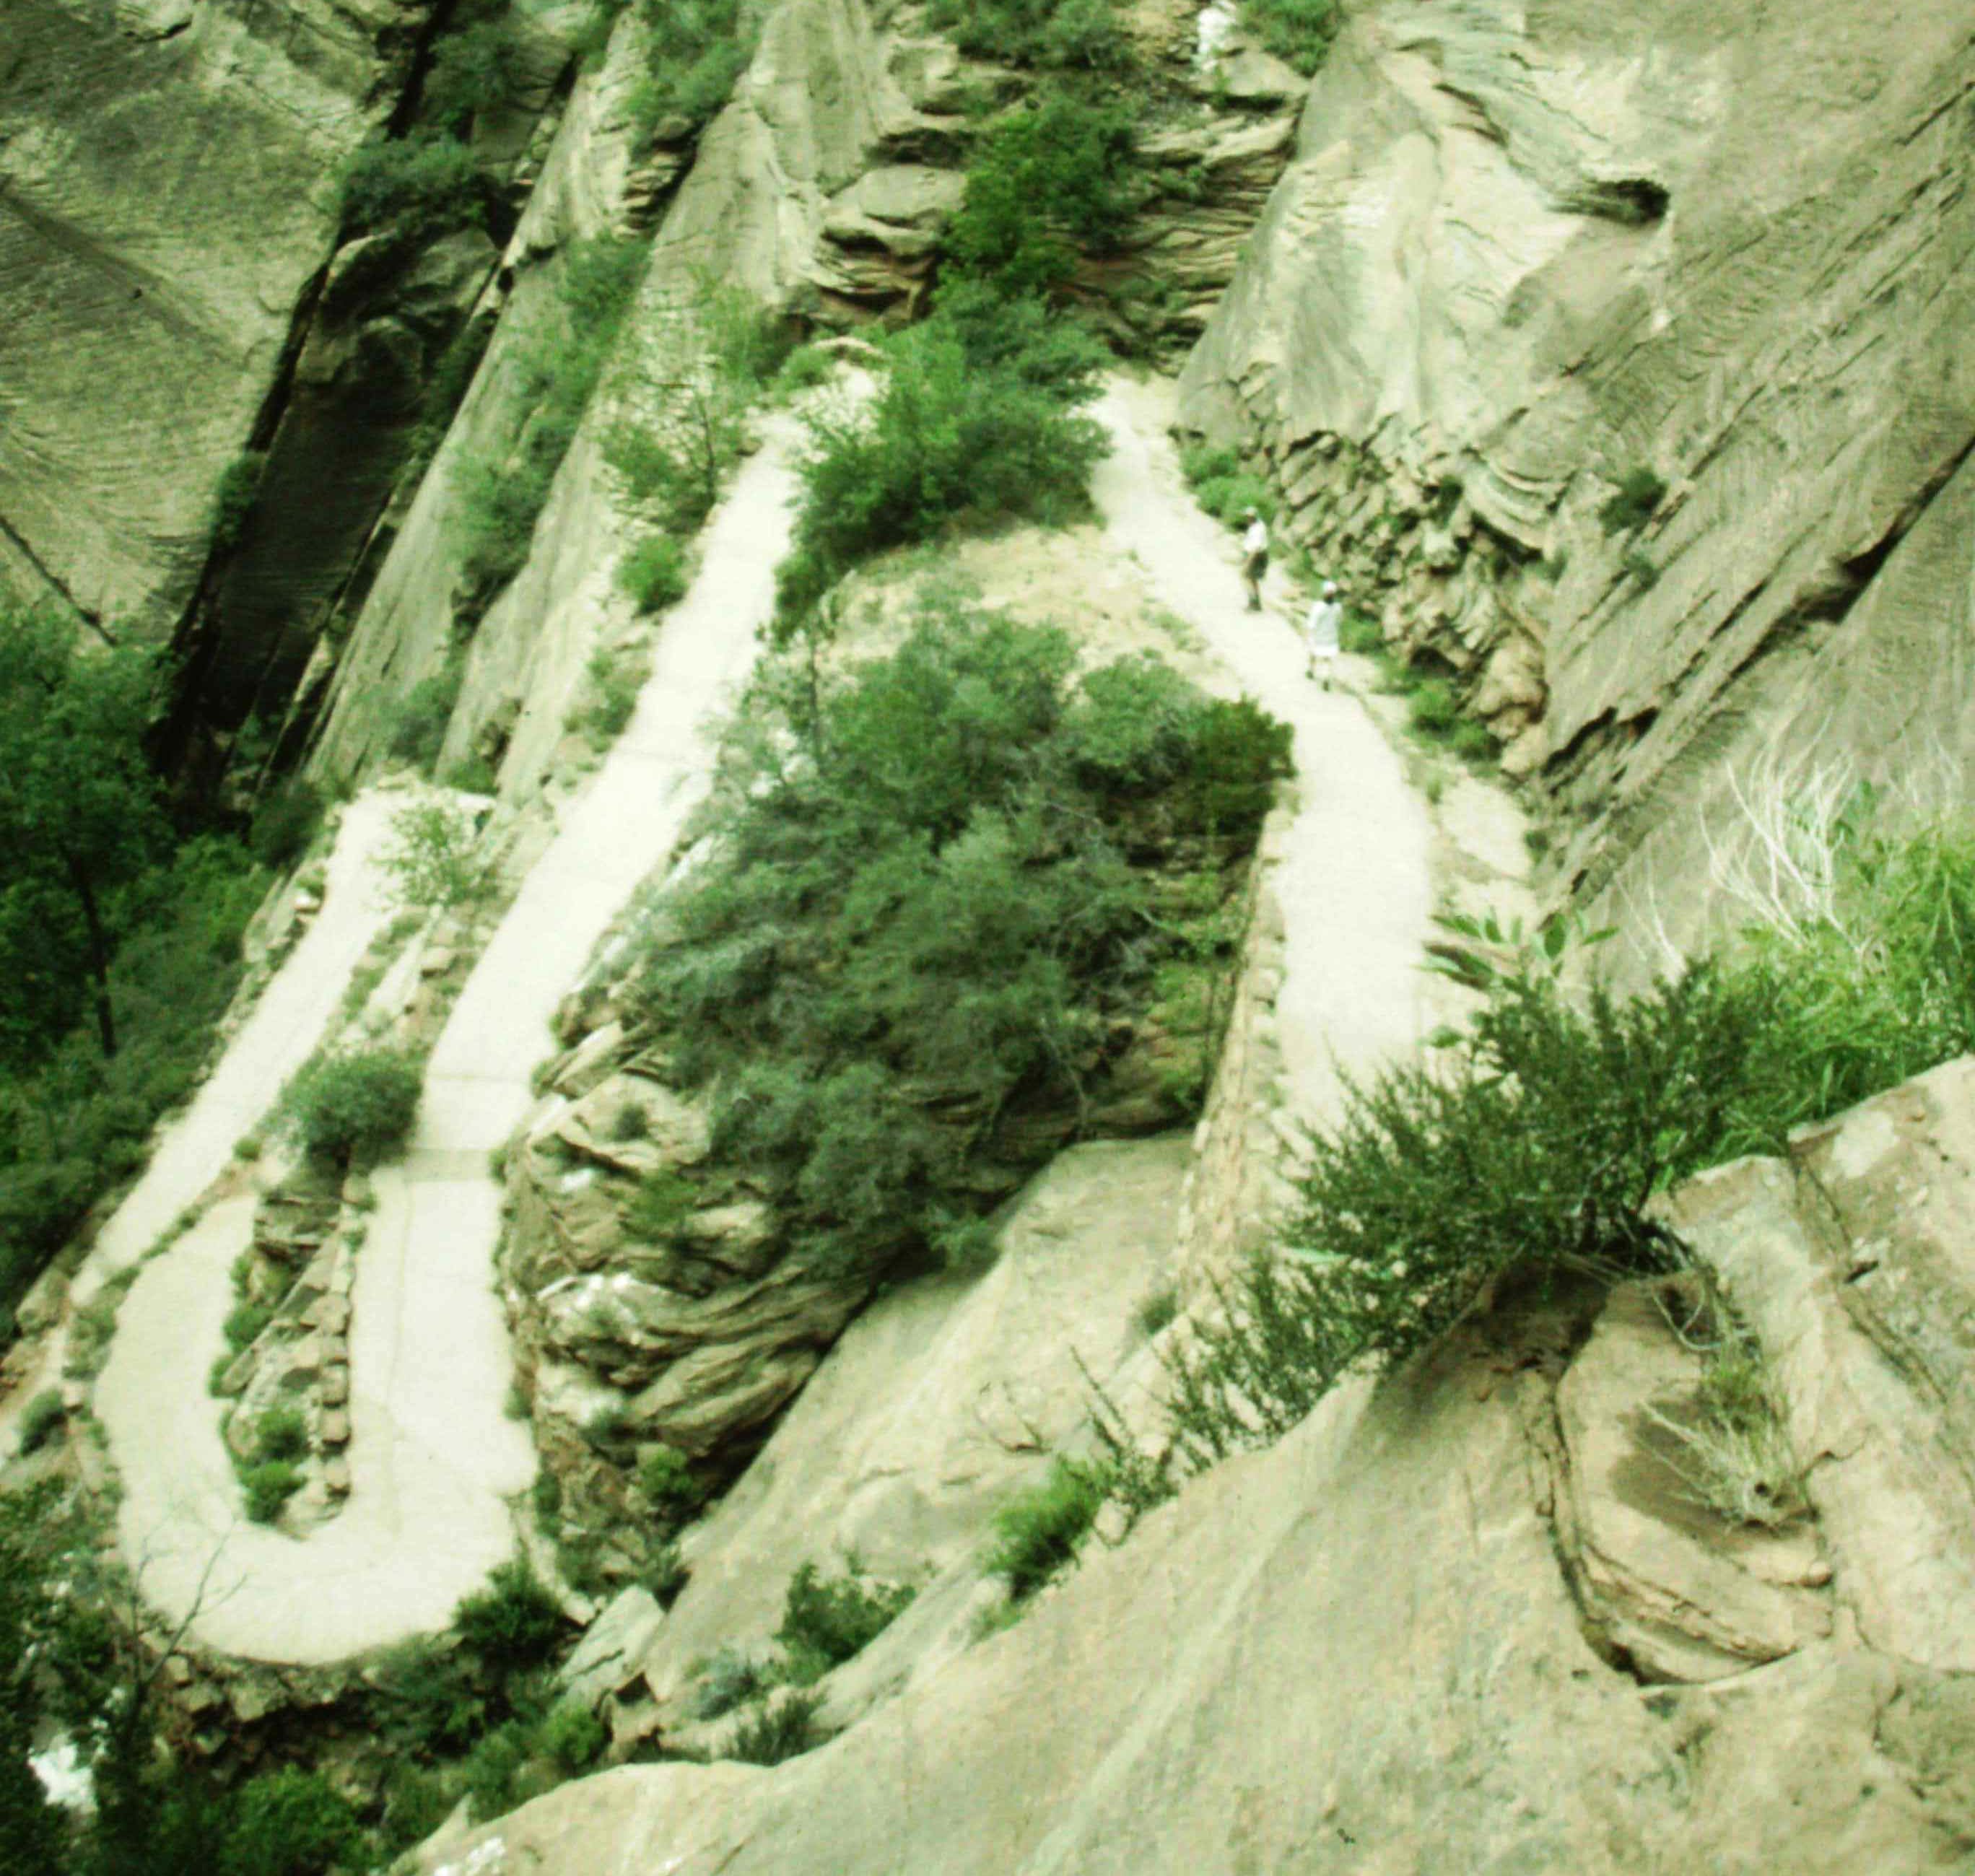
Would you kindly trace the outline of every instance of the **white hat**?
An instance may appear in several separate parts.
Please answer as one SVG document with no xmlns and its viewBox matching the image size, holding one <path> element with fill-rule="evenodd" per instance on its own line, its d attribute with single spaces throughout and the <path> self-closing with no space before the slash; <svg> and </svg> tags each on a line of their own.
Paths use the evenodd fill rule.
<svg viewBox="0 0 1975 1876">
<path fill-rule="evenodd" d="M 1323 590 L 1324 596 L 1328 597 L 1333 596 L 1338 590 L 1337 584 L 1334 580 L 1326 580 L 1323 582 Z"/>
</svg>

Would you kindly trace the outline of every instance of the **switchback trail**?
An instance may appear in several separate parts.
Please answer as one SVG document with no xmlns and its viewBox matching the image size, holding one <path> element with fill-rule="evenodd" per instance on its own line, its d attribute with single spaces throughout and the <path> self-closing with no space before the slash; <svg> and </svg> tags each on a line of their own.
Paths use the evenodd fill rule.
<svg viewBox="0 0 1975 1876">
<path fill-rule="evenodd" d="M 455 1605 L 515 1548 L 507 1499 L 529 1484 L 534 1460 L 525 1428 L 504 1417 L 511 1364 L 504 1321 L 493 1286 L 500 1195 L 488 1163 L 531 1105 L 530 1072 L 554 1050 L 547 1025 L 613 917 L 672 849 L 710 775 L 713 752 L 705 720 L 747 677 L 774 597 L 774 569 L 787 549 L 794 485 L 789 425 L 774 425 L 766 446 L 745 465 L 704 537 L 702 570 L 686 599 L 665 619 L 634 717 L 527 880 L 463 989 L 430 1059 L 415 1135 L 403 1161 L 376 1177 L 377 1207 L 358 1264 L 351 1323 L 351 1492 L 340 1515 L 304 1539 L 246 1523 L 204 1376 L 228 1304 L 228 1270 L 251 1230 L 249 1202 L 222 1204 L 136 1280 L 96 1398 L 125 1490 L 119 1523 L 127 1556 L 150 1602 L 175 1620 L 199 1608 L 193 1632 L 203 1644 L 239 1656 L 290 1663 L 324 1663 L 445 1625 Z"/>
<path fill-rule="evenodd" d="M 290 1078 L 315 1049 L 338 1005 L 349 978 L 389 915 L 378 895 L 373 862 L 388 834 L 388 801 L 366 797 L 345 809 L 329 860 L 321 911 L 261 993 L 253 1008 L 185 1112 L 166 1128 L 146 1171 L 99 1234 L 71 1287 L 71 1304 L 84 1303 L 110 1278 L 140 1259 L 228 1165 L 240 1136 L 259 1127 Z M 28 1401 L 60 1378 L 67 1337 L 59 1332 L 48 1337 L 36 1373 L 24 1378 L 0 1406 L 0 1451 L 14 1444 L 12 1422 Z"/>
<path fill-rule="evenodd" d="M 1274 612 L 1248 613 L 1230 537 L 1185 491 L 1165 429 L 1171 419 L 1169 386 L 1113 379 L 1094 413 L 1110 433 L 1113 447 L 1094 475 L 1093 493 L 1111 543 L 1141 562 L 1156 597 L 1198 630 L 1250 695 L 1294 730 L 1296 801 L 1273 883 L 1285 923 L 1284 981 L 1275 1007 L 1292 1109 L 1306 1122 L 1322 1122 L 1336 1113 L 1339 1070 L 1353 1074 L 1415 1050 L 1426 1027 L 1425 987 L 1420 971 L 1431 911 L 1429 820 L 1395 752 L 1360 701 L 1346 690 L 1325 691 L 1304 677 L 1305 652 L 1298 634 Z"/>
</svg>

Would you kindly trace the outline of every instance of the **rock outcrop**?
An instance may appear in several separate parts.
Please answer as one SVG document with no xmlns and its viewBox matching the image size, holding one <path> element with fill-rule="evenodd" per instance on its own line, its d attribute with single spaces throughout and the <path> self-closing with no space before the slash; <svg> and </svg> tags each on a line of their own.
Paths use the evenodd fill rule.
<svg viewBox="0 0 1975 1876">
<path fill-rule="evenodd" d="M 1884 782 L 1942 754 L 1955 767 L 1970 750 L 1970 535 L 1975 389 L 1966 336 L 1975 314 L 1975 208 L 1967 109 L 1975 59 L 1965 8 L 1943 0 L 1905 10 L 1894 34 L 1880 8 L 1851 0 L 1722 20 L 1667 0 L 1599 11 L 1376 0 L 1355 8 L 1304 107 L 1296 156 L 1185 374 L 1187 422 L 1266 457 L 1283 485 L 1290 538 L 1306 543 L 1398 641 L 1450 666 L 1503 741 L 1512 770 L 1533 774 L 1577 820 L 1566 873 L 1626 909 L 1655 897 L 1676 941 L 1703 922 L 1701 816 L 1730 813 L 1730 777 L 1756 758 L 1848 762 Z"/>
<path fill-rule="evenodd" d="M 1804 1137 L 1788 1160 L 1739 1161 L 1676 1194 L 1666 1214 L 1756 1338 L 1802 1474 L 1808 1509 L 1758 1531 L 1711 1510 L 1683 1446 L 1668 1439 L 1696 1385 L 1686 1278 L 1620 1286 L 1504 1286 L 1438 1352 L 1380 1385 L 1347 1383 L 1277 1447 L 1223 1464 L 1037 1604 L 1014 1628 L 942 1663 L 827 1746 L 770 1771 L 734 1766 L 625 1768 L 544 1799 L 424 1861 L 454 1876 L 664 1868 L 684 1876 L 938 1868 L 942 1872 L 1497 1869 L 1637 1873 L 1680 1869 L 1914 1871 L 1963 1868 L 1975 1845 L 1975 1452 L 1968 1421 L 1975 1059 L 1948 1065 Z"/>
<path fill-rule="evenodd" d="M 204 0 L 136 0 L 85 8 L 64 0 L 19 0 L 8 8 L 6 61 L 0 67 L 0 381 L 7 389 L 0 442 L 0 571 L 32 598 L 57 593 L 89 618 L 120 620 L 155 638 L 174 629 L 205 565 L 221 476 L 255 438 L 314 300 L 340 214 L 338 179 L 343 159 L 396 103 L 433 9 L 430 0 L 282 0 L 243 9 Z"/>
</svg>

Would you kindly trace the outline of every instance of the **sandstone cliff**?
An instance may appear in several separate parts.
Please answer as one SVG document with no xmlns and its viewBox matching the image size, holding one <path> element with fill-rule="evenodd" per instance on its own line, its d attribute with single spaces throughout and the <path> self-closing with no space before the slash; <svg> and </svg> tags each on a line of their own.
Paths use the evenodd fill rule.
<svg viewBox="0 0 1975 1876">
<path fill-rule="evenodd" d="M 1720 814 L 1729 776 L 1758 759 L 1845 761 L 1878 781 L 1969 751 L 1970 527 L 1975 392 L 1967 336 L 1975 309 L 1968 104 L 1975 55 L 1966 8 L 1943 3 L 1885 13 L 1858 0 L 1737 16 L 1670 0 L 1604 9 L 1378 0 L 1356 7 L 1304 108 L 1296 156 L 1184 379 L 1185 421 L 1266 457 L 1285 491 L 1289 528 L 1398 642 L 1460 673 L 1516 773 L 1536 776 L 1570 831 L 1566 876 L 1642 913 L 1657 896 L 1677 939 L 1697 928 L 1702 816 Z M 1629 476 L 1635 500 L 1599 515 Z"/>
</svg>

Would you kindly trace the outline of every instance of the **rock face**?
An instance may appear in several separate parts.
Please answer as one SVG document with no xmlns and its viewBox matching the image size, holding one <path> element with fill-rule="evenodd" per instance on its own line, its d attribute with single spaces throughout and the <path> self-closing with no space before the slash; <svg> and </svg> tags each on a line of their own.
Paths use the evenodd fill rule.
<svg viewBox="0 0 1975 1876">
<path fill-rule="evenodd" d="M 67 0 L 19 0 L 8 6 L 0 82 L 0 373 L 7 414 L 0 431 L 0 575 L 34 598 L 54 591 L 90 617 L 113 617 L 160 637 L 177 623 L 205 559 L 215 491 L 224 470 L 248 445 L 333 242 L 340 163 L 398 96 L 432 0 L 278 0 L 242 10 L 207 0 L 140 0 L 85 8 Z"/>
<path fill-rule="evenodd" d="M 1595 12 L 1484 0 L 1458 8 L 1375 0 L 1356 8 L 1304 109 L 1296 156 L 1184 379 L 1186 421 L 1219 439 L 1241 439 L 1273 464 L 1291 517 L 1286 525 L 1398 639 L 1444 660 L 1506 744 L 1508 758 L 1582 817 L 1567 869 L 1622 905 L 1656 886 L 1676 940 L 1701 922 L 1699 815 L 1725 812 L 1728 774 L 1757 757 L 1842 761 L 1887 780 L 1943 751 L 1957 764 L 1970 743 L 1969 521 L 1975 498 L 1975 370 L 1965 337 L 1975 312 L 1975 204 L 1965 101 L 1975 67 L 1965 8 L 1938 0 L 1904 11 L 1897 34 L 1866 0 L 1739 15 L 1731 28 L 1679 0 L 1638 0 Z M 1632 511 L 1598 512 L 1635 471 L 1664 486 Z"/>
<path fill-rule="evenodd" d="M 1346 1385 L 1275 1449 L 1224 1464 L 1040 1602 L 1015 1628 L 944 1663 L 826 1747 L 768 1772 L 721 1766 L 623 1769 L 541 1799 L 426 1865 L 458 1873 L 669 1869 L 681 1875 L 918 1868 L 989 1872 L 1401 1869 L 1954 1871 L 1975 1850 L 1975 1447 L 1967 1423 L 1975 1272 L 1967 1254 L 1975 1177 L 1975 1059 L 1939 1069 L 1799 1141 L 1789 1161 L 1744 1161 L 1693 1183 L 1667 1212 L 1756 1335 L 1804 1477 L 1807 1513 L 1757 1533 L 1708 1511 L 1678 1451 L 1660 1437 L 1695 1378 L 1675 1281 L 1500 1296 L 1431 1358 L 1379 1386 Z"/>
</svg>

